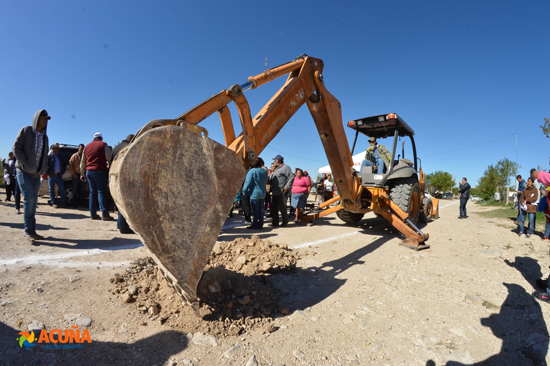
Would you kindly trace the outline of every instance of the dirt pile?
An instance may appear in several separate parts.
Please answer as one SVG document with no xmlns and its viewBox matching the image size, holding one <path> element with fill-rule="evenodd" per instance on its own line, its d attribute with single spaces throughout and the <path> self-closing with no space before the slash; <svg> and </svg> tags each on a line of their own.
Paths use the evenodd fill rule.
<svg viewBox="0 0 550 366">
<path fill-rule="evenodd" d="M 231 242 L 217 242 L 213 249 L 208 263 L 205 270 L 224 265 L 227 269 L 241 273 L 247 276 L 251 276 L 262 273 L 271 273 L 275 274 L 287 270 L 293 270 L 299 257 L 297 253 L 288 249 L 287 244 L 277 244 L 273 243 L 268 240 L 263 240 L 255 235 L 250 239 L 239 238 Z"/>
<path fill-rule="evenodd" d="M 186 333 L 201 331 L 222 336 L 239 334 L 248 330 L 263 327 L 266 332 L 273 332 L 272 317 L 277 313 L 288 314 L 288 308 L 279 302 L 276 291 L 270 284 L 269 276 L 294 270 L 299 257 L 298 253 L 292 251 L 285 245 L 275 244 L 255 236 L 250 239 L 239 238 L 231 242 L 219 242 L 215 245 L 198 288 L 198 295 L 200 299 L 200 318 L 196 316 L 191 307 L 182 303 L 182 299 L 166 280 L 152 258 L 143 258 L 135 261 L 125 274 L 116 274 L 110 281 L 116 286 L 110 291 L 127 303 L 133 304 L 142 315 L 142 325 L 147 325 L 147 321 L 156 321 Z"/>
</svg>

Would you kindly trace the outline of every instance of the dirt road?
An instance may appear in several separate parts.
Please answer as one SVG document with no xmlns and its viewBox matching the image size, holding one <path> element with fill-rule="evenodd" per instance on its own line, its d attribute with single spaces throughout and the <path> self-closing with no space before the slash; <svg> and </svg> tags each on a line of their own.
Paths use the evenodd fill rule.
<svg viewBox="0 0 550 366">
<path fill-rule="evenodd" d="M 24 239 L 22 215 L 15 215 L 13 204 L 0 203 L 0 365 L 62 365 L 70 363 L 85 365 L 121 364 L 150 365 L 449 365 L 468 364 L 521 365 L 546 364 L 548 333 L 545 320 L 549 315 L 550 304 L 538 302 L 530 297 L 536 279 L 548 275 L 548 245 L 535 236 L 518 238 L 510 220 L 485 219 L 475 213 L 490 209 L 468 203 L 469 219 L 458 220 L 458 201 L 441 201 L 441 218 L 421 228 L 430 234 L 431 249 L 418 252 L 399 246 L 400 236 L 382 219 L 369 215 L 357 226 L 344 225 L 334 214 L 322 219 L 314 226 L 293 225 L 250 233 L 240 216 L 227 222 L 219 238 L 220 243 L 254 235 L 274 243 L 285 244 L 302 254 L 294 270 L 269 275 L 263 284 L 276 290 L 279 310 L 242 325 L 242 331 L 235 335 L 205 327 L 205 323 L 221 320 L 191 318 L 188 307 L 176 307 L 164 317 L 139 310 L 144 304 L 127 300 L 126 286 L 115 281 L 115 273 L 137 281 L 139 273 L 130 263 L 148 255 L 137 235 L 122 235 L 116 229 L 116 222 L 91 221 L 87 210 L 53 209 L 40 199 L 36 229 L 47 238 L 32 246 Z M 60 349 L 61 344 L 40 342 L 29 348 L 19 346 L 18 334 L 32 324 L 47 331 L 71 329 L 87 330 L 92 343 L 84 342 L 75 349 Z M 158 291 L 165 301 L 159 307 L 166 310 L 167 305 L 180 303 L 179 298 L 163 286 L 162 277 L 149 291 Z M 149 281 L 154 281 L 156 272 L 143 266 Z"/>
</svg>

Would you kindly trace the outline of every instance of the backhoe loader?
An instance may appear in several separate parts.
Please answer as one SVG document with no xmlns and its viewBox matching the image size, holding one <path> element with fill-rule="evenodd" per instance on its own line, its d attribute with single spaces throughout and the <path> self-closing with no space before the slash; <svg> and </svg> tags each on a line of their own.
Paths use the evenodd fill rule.
<svg viewBox="0 0 550 366">
<path fill-rule="evenodd" d="M 421 168 L 417 171 L 416 150 L 413 161 L 401 161 L 394 163 L 396 142 L 393 147 L 392 163 L 385 174 L 371 171 L 354 172 L 352 156 L 344 131 L 340 102 L 326 89 L 323 77 L 323 60 L 303 55 L 296 59 L 249 78 L 246 83 L 223 90 L 175 119 L 160 119 L 149 122 L 136 133 L 131 143 L 118 154 L 112 164 L 110 172 L 110 189 L 120 212 L 124 215 L 133 230 L 139 235 L 168 280 L 196 311 L 198 307 L 197 287 L 214 245 L 236 195 L 244 181 L 246 170 L 303 104 L 307 104 L 326 153 L 339 195 L 320 206 L 330 208 L 303 216 L 302 220 L 309 221 L 336 212 L 343 221 L 352 222 L 360 220 L 366 212 L 372 211 L 384 217 L 407 238 L 404 244 L 416 250 L 427 247 L 428 234 L 422 233 L 415 225 L 419 216 L 426 221 L 437 216 L 437 203 L 424 199 L 424 174 Z M 396 136 L 413 136 L 413 131 L 395 114 L 388 114 L 349 122 L 347 126 L 367 135 L 379 136 L 390 134 Z M 288 74 L 286 82 L 253 118 L 244 91 L 255 88 Z M 197 124 L 217 112 L 220 118 L 225 141 L 221 144 L 208 138 L 208 131 Z M 228 104 L 235 103 L 243 132 L 236 136 Z"/>
</svg>

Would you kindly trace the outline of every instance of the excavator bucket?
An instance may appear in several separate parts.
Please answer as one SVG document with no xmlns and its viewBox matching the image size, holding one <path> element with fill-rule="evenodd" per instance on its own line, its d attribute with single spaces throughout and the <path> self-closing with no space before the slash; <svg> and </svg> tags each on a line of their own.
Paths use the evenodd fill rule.
<svg viewBox="0 0 550 366">
<path fill-rule="evenodd" d="M 197 287 L 220 231 L 245 177 L 245 172 L 241 160 L 235 152 L 201 134 L 179 126 L 164 126 L 151 129 L 141 135 L 117 155 L 111 167 L 110 178 L 110 190 L 119 210 L 124 216 L 133 230 L 137 232 L 157 263 L 173 286 L 192 304 L 197 300 Z"/>
</svg>

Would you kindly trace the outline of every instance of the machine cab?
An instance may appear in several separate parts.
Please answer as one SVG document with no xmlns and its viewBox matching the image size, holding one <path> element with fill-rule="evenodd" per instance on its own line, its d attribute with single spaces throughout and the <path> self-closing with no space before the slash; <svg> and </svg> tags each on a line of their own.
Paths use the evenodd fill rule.
<svg viewBox="0 0 550 366">
<path fill-rule="evenodd" d="M 377 140 L 394 137 L 390 147 L 385 145 L 391 154 L 389 161 L 389 165 L 384 164 L 384 172 L 377 172 L 377 166 L 367 166 L 362 168 L 357 174 L 361 176 L 363 186 L 370 186 L 381 187 L 386 186 L 388 181 L 397 178 L 403 178 L 417 175 L 417 160 L 416 149 L 414 139 L 414 131 L 397 114 L 393 113 L 363 118 L 348 122 L 347 126 L 356 131 L 355 137 L 352 149 L 352 156 L 359 134 L 360 133 L 368 137 L 375 137 Z M 401 152 L 397 152 L 398 146 L 398 141 L 403 137 L 408 137 L 410 140 L 410 147 L 407 147 L 408 155 L 405 155 L 405 141 L 402 141 Z M 366 141 L 367 147 L 370 142 Z M 357 170 L 360 169 L 358 165 Z"/>
</svg>

